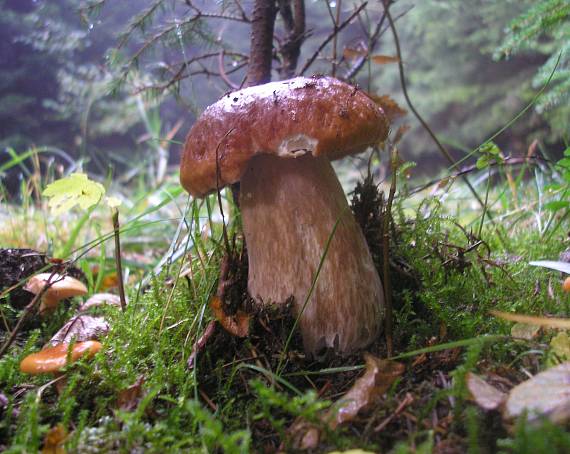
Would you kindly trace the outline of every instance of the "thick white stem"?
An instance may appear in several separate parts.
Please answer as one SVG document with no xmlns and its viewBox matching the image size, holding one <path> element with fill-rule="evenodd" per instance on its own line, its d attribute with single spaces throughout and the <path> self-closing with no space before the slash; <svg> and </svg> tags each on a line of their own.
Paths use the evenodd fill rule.
<svg viewBox="0 0 570 454">
<path fill-rule="evenodd" d="M 248 248 L 249 266 L 248 291 L 259 304 L 284 303 L 290 296 L 294 296 L 296 316 L 302 311 L 300 324 L 305 350 L 312 355 L 324 347 L 334 348 L 338 353 L 345 354 L 366 346 L 376 338 L 381 330 L 384 308 L 382 284 L 374 265 L 364 237 L 351 212 L 341 186 L 329 161 L 322 157 L 316 158 L 310 155 L 286 159 L 268 155 L 258 155 L 252 159 L 241 181 L 241 206 L 244 232 Z M 336 221 L 340 220 L 331 242 L 312 295 L 303 309 L 319 264 Z"/>
</svg>

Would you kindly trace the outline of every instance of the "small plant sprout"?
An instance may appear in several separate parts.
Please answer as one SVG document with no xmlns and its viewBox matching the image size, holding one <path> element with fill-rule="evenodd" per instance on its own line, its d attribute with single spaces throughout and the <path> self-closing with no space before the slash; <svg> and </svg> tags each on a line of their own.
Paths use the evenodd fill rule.
<svg viewBox="0 0 570 454">
<path fill-rule="evenodd" d="M 201 196 L 227 185 L 241 180 L 240 204 L 249 262 L 248 291 L 258 305 L 281 304 L 293 296 L 295 315 L 298 319 L 305 350 L 310 355 L 324 348 L 330 348 L 341 354 L 347 354 L 369 345 L 381 331 L 384 308 L 382 284 L 361 230 L 351 213 L 344 193 L 330 161 L 358 153 L 385 140 L 388 132 L 388 121 L 382 109 L 360 89 L 329 77 L 299 78 L 251 87 L 228 94 L 205 110 L 188 135 L 181 162 L 181 183 L 193 196 Z"/>
</svg>

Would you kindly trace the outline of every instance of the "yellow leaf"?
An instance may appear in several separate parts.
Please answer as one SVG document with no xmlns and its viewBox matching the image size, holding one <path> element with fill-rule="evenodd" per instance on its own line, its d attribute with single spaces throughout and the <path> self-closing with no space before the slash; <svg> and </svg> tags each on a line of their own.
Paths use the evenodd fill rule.
<svg viewBox="0 0 570 454">
<path fill-rule="evenodd" d="M 68 211 L 76 205 L 79 205 L 82 209 L 87 209 L 99 203 L 105 192 L 104 186 L 97 182 L 88 179 L 87 174 L 78 173 L 74 173 L 66 177 L 55 181 L 47 186 L 42 195 L 49 198 L 49 206 L 53 209 L 55 214 L 60 214 Z"/>
</svg>

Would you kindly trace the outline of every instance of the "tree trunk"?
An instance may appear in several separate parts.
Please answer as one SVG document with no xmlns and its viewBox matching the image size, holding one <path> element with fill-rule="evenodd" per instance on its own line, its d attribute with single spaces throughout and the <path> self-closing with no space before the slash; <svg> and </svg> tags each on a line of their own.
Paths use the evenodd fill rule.
<svg viewBox="0 0 570 454">
<path fill-rule="evenodd" d="M 271 74 L 273 47 L 273 35 L 277 9 L 274 0 L 255 0 L 254 8 L 252 18 L 251 35 L 250 58 L 246 82 L 246 86 L 252 86 L 269 82 L 271 79 Z"/>
</svg>

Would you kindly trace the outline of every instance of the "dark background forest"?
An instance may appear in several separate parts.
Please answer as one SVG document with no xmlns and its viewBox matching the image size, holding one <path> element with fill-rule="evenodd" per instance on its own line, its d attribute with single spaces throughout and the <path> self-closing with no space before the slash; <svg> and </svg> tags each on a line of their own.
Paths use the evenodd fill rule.
<svg viewBox="0 0 570 454">
<path fill-rule="evenodd" d="M 172 132 L 180 142 L 199 111 L 229 89 L 208 66 L 168 86 L 162 81 L 177 62 L 191 59 L 205 49 L 224 49 L 231 78 L 239 85 L 245 71 L 238 55 L 247 54 L 249 28 L 238 22 L 212 21 L 198 33 L 183 21 L 189 10 L 183 2 L 157 2 L 149 0 L 133 2 L 98 2 L 97 10 L 70 0 L 1 0 L 0 37 L 0 146 L 4 155 L 8 146 L 20 152 L 31 146 L 52 146 L 52 156 L 59 161 L 81 159 L 92 170 L 105 175 L 109 164 L 124 170 L 134 155 L 142 163 L 157 152 L 151 136 Z M 568 27 L 558 25 L 521 36 L 517 27 L 541 20 L 540 11 L 527 14 L 535 2 L 530 0 L 513 1 L 401 0 L 394 5 L 410 94 L 419 111 L 457 158 L 482 142 L 523 109 L 544 85 L 561 51 L 568 48 Z M 570 111 L 568 100 L 568 51 L 558 64 L 561 70 L 523 122 L 517 122 L 496 140 L 506 155 L 524 155 L 535 138 L 545 150 L 560 150 Z M 409 116 L 404 121 L 413 126 L 400 147 L 405 158 L 419 162 L 419 173 L 437 173 L 439 156 L 427 133 Z M 372 61 L 359 72 L 355 80 L 372 93 L 387 94 L 402 103 L 401 89 L 396 65 L 375 65 Z M 307 28 L 311 34 L 302 47 L 301 63 L 312 54 L 319 41 L 330 32 L 330 20 L 323 2 L 307 2 Z M 339 37 L 339 50 L 353 51 L 362 45 L 362 21 L 353 21 Z M 130 59 L 158 30 L 180 20 L 179 28 L 151 45 L 135 60 Z M 373 53 L 394 55 L 392 36 L 385 32 Z M 307 73 L 327 73 L 331 68 L 327 62 L 317 60 Z M 147 10 L 154 10 L 147 23 L 137 24 L 136 19 Z M 171 146 L 170 164 L 177 163 L 180 146 Z M 204 8 L 218 9 L 220 2 L 197 2 Z M 370 4 L 366 15 L 380 14 L 380 7 Z M 343 16 L 350 13 L 353 2 L 344 2 Z M 544 2 L 546 11 L 563 2 Z M 339 76 L 348 70 L 339 66 Z"/>
</svg>

